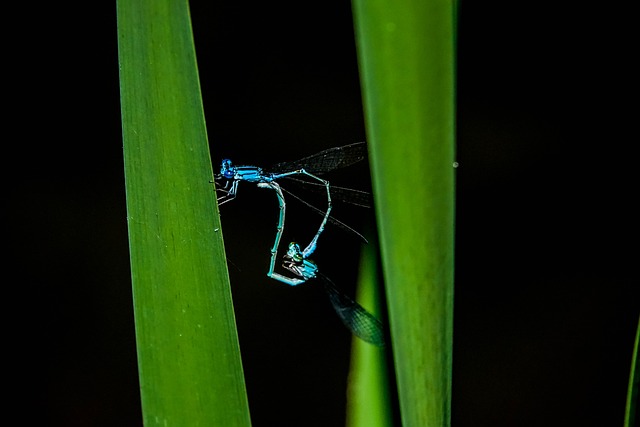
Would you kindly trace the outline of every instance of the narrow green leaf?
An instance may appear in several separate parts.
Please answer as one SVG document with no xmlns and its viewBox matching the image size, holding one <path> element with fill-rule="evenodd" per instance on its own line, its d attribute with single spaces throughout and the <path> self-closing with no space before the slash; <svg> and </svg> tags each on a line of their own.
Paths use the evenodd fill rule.
<svg viewBox="0 0 640 427">
<path fill-rule="evenodd" d="M 448 426 L 450 422 L 453 304 L 454 225 L 454 3 L 446 0 L 400 0 L 391 2 L 383 0 L 353 0 L 357 42 L 378 223 L 401 415 L 404 426 Z"/>
<path fill-rule="evenodd" d="M 348 398 L 347 427 L 393 427 L 393 420 L 390 384 L 387 372 L 388 363 L 385 348 L 375 346 L 354 337 L 352 343 L 352 350 L 348 389 Z M 377 273 L 378 267 L 373 244 L 364 245 L 361 257 L 357 299 L 360 304 L 381 320 L 379 305 L 378 284 L 380 281 Z"/>
<path fill-rule="evenodd" d="M 637 425 L 637 411 L 640 398 L 640 373 L 638 369 L 638 348 L 640 340 L 640 320 L 639 320 L 632 357 L 626 407 L 625 414 L 625 420 L 624 427 L 632 427 Z"/>
<path fill-rule="evenodd" d="M 213 175 L 208 146 L 187 1 L 159 0 L 117 0 L 121 98 L 128 221 L 139 371 L 144 424 L 168 426 L 249 426 L 250 421 L 220 224 L 213 187 L 210 181 Z"/>
</svg>

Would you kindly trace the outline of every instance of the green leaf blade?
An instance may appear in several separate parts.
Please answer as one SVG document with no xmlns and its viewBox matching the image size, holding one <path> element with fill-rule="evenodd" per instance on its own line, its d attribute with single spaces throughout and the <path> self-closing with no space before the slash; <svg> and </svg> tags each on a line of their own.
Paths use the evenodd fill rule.
<svg viewBox="0 0 640 427">
<path fill-rule="evenodd" d="M 450 422 L 453 307 L 454 215 L 454 51 L 455 29 L 453 3 L 444 0 L 386 2 L 381 0 L 353 0 L 359 59 L 383 266 L 402 420 L 405 426 L 448 426 Z"/>
<path fill-rule="evenodd" d="M 139 371 L 144 422 L 146 426 L 161 425 L 209 426 L 214 425 L 249 426 L 250 421 L 223 244 L 212 179 L 212 172 L 187 2 L 143 1 L 134 2 L 118 1 L 118 27 L 122 114 L 129 237 Z"/>
<path fill-rule="evenodd" d="M 625 411 L 624 427 L 631 427 L 637 425 L 638 413 L 638 405 L 640 398 L 640 373 L 638 361 L 639 359 L 639 354 L 638 350 L 640 341 L 640 318 L 639 320 L 633 349 L 627 396 Z"/>
</svg>

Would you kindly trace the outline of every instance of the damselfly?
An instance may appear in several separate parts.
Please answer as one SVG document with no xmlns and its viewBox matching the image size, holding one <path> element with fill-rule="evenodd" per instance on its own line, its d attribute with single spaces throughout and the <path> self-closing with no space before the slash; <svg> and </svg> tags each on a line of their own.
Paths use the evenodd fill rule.
<svg viewBox="0 0 640 427">
<path fill-rule="evenodd" d="M 359 338 L 376 345 L 384 345 L 384 335 L 382 325 L 379 320 L 343 292 L 326 276 L 318 271 L 316 264 L 308 258 L 316 249 L 318 239 L 330 217 L 331 207 L 331 195 L 333 191 L 355 204 L 367 206 L 368 193 L 339 187 L 330 186 L 329 182 L 318 177 L 316 175 L 356 163 L 366 157 L 366 147 L 364 143 L 358 143 L 330 149 L 294 162 L 282 163 L 275 165 L 272 172 L 264 172 L 261 168 L 253 166 L 234 166 L 229 159 L 223 160 L 220 173 L 216 178 L 217 183 L 225 179 L 224 185 L 219 190 L 225 193 L 219 200 L 220 205 L 236 198 L 239 181 L 255 182 L 259 188 L 273 189 L 277 196 L 279 205 L 279 213 L 276 237 L 271 252 L 270 266 L 267 276 L 292 286 L 296 286 L 312 279 L 320 280 L 336 312 L 344 324 Z M 283 189 L 277 181 L 283 178 L 291 178 L 296 175 L 306 176 L 320 183 L 326 191 L 328 204 L 327 211 L 323 212 L 289 192 L 287 193 L 323 214 L 323 219 L 316 234 L 308 245 L 303 249 L 296 243 L 290 244 L 282 266 L 296 276 L 291 277 L 275 272 L 278 248 L 284 231 L 286 212 L 286 204 Z M 336 220 L 332 221 L 335 222 L 363 237 L 352 229 Z"/>
</svg>

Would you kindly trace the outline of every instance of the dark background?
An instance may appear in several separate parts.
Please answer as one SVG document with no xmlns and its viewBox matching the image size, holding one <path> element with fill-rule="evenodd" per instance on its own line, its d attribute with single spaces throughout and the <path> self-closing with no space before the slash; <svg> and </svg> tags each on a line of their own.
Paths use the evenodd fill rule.
<svg viewBox="0 0 640 427">
<path fill-rule="evenodd" d="M 631 353 L 640 300 L 632 257 L 637 238 L 631 178 L 635 163 L 636 132 L 629 132 L 631 89 L 627 26 L 620 10 L 504 2 L 462 3 L 458 38 L 457 216 L 453 410 L 453 426 L 622 425 Z M 7 80 L 8 89 L 17 90 L 28 101 L 11 112 L 31 120 L 20 129 L 27 141 L 8 139 L 6 146 L 20 173 L 9 182 L 10 232 L 20 237 L 11 248 L 21 261 L 16 264 L 30 303 L 20 320 L 35 312 L 41 321 L 27 333 L 42 371 L 25 395 L 42 398 L 46 426 L 141 426 L 129 267 L 119 102 L 115 4 L 107 2 L 78 9 L 58 4 L 31 11 L 23 21 L 29 35 L 22 56 L 8 66 L 30 82 L 22 86 Z M 257 4 L 193 0 L 191 8 L 209 136 L 215 164 L 223 156 L 263 165 L 304 156 L 322 149 L 365 139 L 350 3 L 346 2 Z M 294 290 L 265 279 L 267 256 L 274 230 L 273 196 L 247 185 L 238 199 L 221 210 L 244 362 L 254 426 L 343 425 L 349 338 L 319 290 L 311 286 Z M 358 241 L 338 231 L 330 233 L 316 259 L 325 272 L 351 291 L 358 259 Z M 361 211 L 342 208 L 339 217 L 360 230 L 368 229 Z M 335 179 L 363 189 L 368 185 L 363 167 Z"/>
</svg>

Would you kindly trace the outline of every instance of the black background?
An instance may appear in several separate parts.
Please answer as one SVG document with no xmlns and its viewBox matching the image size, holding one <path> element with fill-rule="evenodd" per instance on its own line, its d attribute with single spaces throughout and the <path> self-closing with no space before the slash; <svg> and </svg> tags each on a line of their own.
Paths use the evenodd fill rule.
<svg viewBox="0 0 640 427">
<path fill-rule="evenodd" d="M 486 2 L 462 4 L 459 23 L 458 64 L 456 281 L 452 419 L 454 426 L 621 425 L 640 297 L 631 257 L 637 240 L 632 172 L 635 168 L 637 135 L 627 131 L 631 118 L 630 54 L 623 10 L 532 3 Z M 6 66 L 28 83 L 7 85 L 25 104 L 15 103 L 10 114 L 28 119 L 25 125 L 9 120 L 6 127 L 27 140 L 7 138 L 7 171 L 16 171 L 8 182 L 11 236 L 19 237 L 10 247 L 20 260 L 17 288 L 28 290 L 19 321 L 36 319 L 25 336 L 35 350 L 23 350 L 43 371 L 20 396 L 42 397 L 46 426 L 141 426 L 129 268 L 119 100 L 115 3 L 105 2 L 80 8 L 58 4 L 29 11 L 22 22 L 27 30 L 23 49 Z M 209 137 L 215 164 L 223 156 L 263 165 L 293 159 L 327 148 L 365 139 L 351 12 L 349 2 L 310 3 L 290 2 L 250 4 L 191 1 L 191 9 Z M 349 337 L 315 286 L 293 290 L 264 278 L 269 245 L 274 231 L 272 196 L 246 185 L 240 198 L 222 209 L 222 216 L 253 422 L 255 426 L 343 425 Z M 359 242 L 339 232 L 331 232 L 317 260 L 332 278 L 340 277 L 347 288 L 356 276 L 343 266 L 357 265 Z M 366 169 L 342 176 L 347 184 L 367 188 Z M 338 217 L 365 230 L 361 213 L 347 208 Z"/>
</svg>

